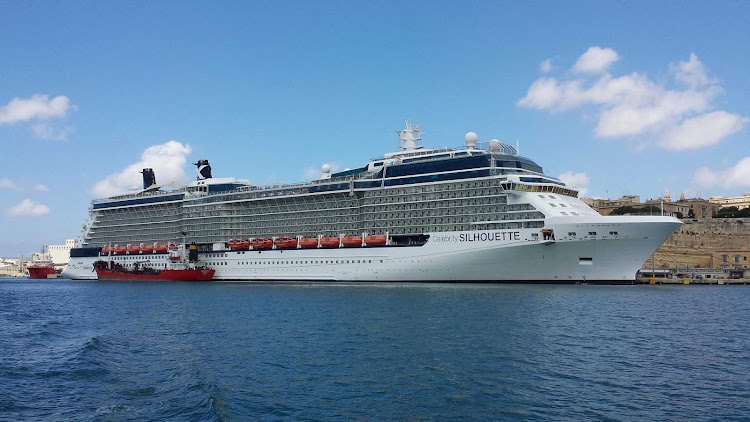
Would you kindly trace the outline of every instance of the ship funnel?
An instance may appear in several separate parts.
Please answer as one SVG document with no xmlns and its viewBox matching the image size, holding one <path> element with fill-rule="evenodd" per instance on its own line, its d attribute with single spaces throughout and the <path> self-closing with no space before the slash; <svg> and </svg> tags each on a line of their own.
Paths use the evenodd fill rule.
<svg viewBox="0 0 750 422">
<path fill-rule="evenodd" d="M 197 162 L 193 164 L 197 166 L 197 180 L 203 180 L 212 178 L 211 167 L 208 161 L 204 159 Z"/>
<path fill-rule="evenodd" d="M 143 189 L 146 189 L 156 184 L 155 175 L 155 174 L 152 168 L 145 168 L 140 172 L 143 176 Z"/>
</svg>

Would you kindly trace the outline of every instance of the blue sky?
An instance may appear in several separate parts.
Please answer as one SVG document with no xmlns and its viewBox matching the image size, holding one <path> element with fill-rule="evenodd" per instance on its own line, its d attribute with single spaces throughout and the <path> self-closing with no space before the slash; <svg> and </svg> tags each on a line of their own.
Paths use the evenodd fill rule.
<svg viewBox="0 0 750 422">
<path fill-rule="evenodd" d="M 461 146 L 465 132 L 474 130 L 483 142 L 495 138 L 515 144 L 553 176 L 566 175 L 593 197 L 616 197 L 626 193 L 657 198 L 667 187 L 673 195 L 731 195 L 750 191 L 750 122 L 750 83 L 746 74 L 750 64 L 750 2 L 343 2 L 325 1 L 187 2 L 76 2 L 3 2 L 0 19 L 0 154 L 3 162 L 0 177 L 0 256 L 19 256 L 78 235 L 93 195 L 131 184 L 133 171 L 142 159 L 155 164 L 157 182 L 193 179 L 192 161 L 209 158 L 216 176 L 237 177 L 261 184 L 300 181 L 328 161 L 341 168 L 358 166 L 399 146 L 395 133 L 405 116 L 424 126 L 425 147 Z"/>
</svg>

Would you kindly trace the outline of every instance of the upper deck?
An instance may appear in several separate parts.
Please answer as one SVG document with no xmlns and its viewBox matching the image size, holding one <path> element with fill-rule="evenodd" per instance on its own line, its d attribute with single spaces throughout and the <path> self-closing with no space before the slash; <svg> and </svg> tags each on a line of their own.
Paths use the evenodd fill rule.
<svg viewBox="0 0 750 422">
<path fill-rule="evenodd" d="M 557 185 L 559 193 L 575 196 L 576 192 L 567 188 L 563 192 L 564 184 L 556 178 L 544 175 L 542 167 L 529 158 L 519 155 L 516 148 L 496 140 L 478 144 L 467 135 L 466 146 L 457 148 L 426 149 L 413 145 L 400 151 L 372 159 L 364 166 L 330 174 L 330 166 L 324 165 L 319 179 L 302 183 L 267 185 L 253 185 L 249 181 L 232 178 L 204 178 L 185 185 L 154 186 L 114 197 L 92 200 L 93 210 L 185 201 L 193 205 L 227 199 L 249 199 L 334 192 L 339 191 L 385 188 L 399 186 L 505 175 L 517 175 L 522 177 L 512 179 L 519 184 Z M 410 126 L 407 121 L 407 128 L 411 128 L 411 135 L 399 132 L 399 136 L 421 140 L 419 136 L 413 135 L 420 130 Z"/>
</svg>

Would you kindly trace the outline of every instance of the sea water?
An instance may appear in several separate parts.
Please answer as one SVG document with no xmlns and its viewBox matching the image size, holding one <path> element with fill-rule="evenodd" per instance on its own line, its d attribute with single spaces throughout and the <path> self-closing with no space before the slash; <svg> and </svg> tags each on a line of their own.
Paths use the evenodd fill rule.
<svg viewBox="0 0 750 422">
<path fill-rule="evenodd" d="M 60 280 L 0 279 L 0 420 L 390 420 L 750 420 L 750 288 L 737 286 L 630 286 L 474 284 L 192 283 L 85 282 Z"/>
</svg>

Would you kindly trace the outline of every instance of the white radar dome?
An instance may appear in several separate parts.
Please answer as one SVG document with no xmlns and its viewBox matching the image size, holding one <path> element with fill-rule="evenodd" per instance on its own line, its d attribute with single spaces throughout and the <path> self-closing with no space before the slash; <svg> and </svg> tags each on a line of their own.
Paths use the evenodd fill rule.
<svg viewBox="0 0 750 422">
<path fill-rule="evenodd" d="M 329 164 L 323 164 L 321 168 L 322 173 L 326 174 L 331 172 L 331 168 Z"/>
<path fill-rule="evenodd" d="M 492 139 L 489 143 L 489 150 L 496 153 L 501 151 L 502 147 L 502 143 L 498 140 L 496 139 Z"/>
<path fill-rule="evenodd" d="M 478 140 L 478 137 L 476 133 L 472 132 L 468 132 L 465 136 L 465 142 L 467 146 L 469 149 L 473 149 L 476 145 Z"/>
</svg>

